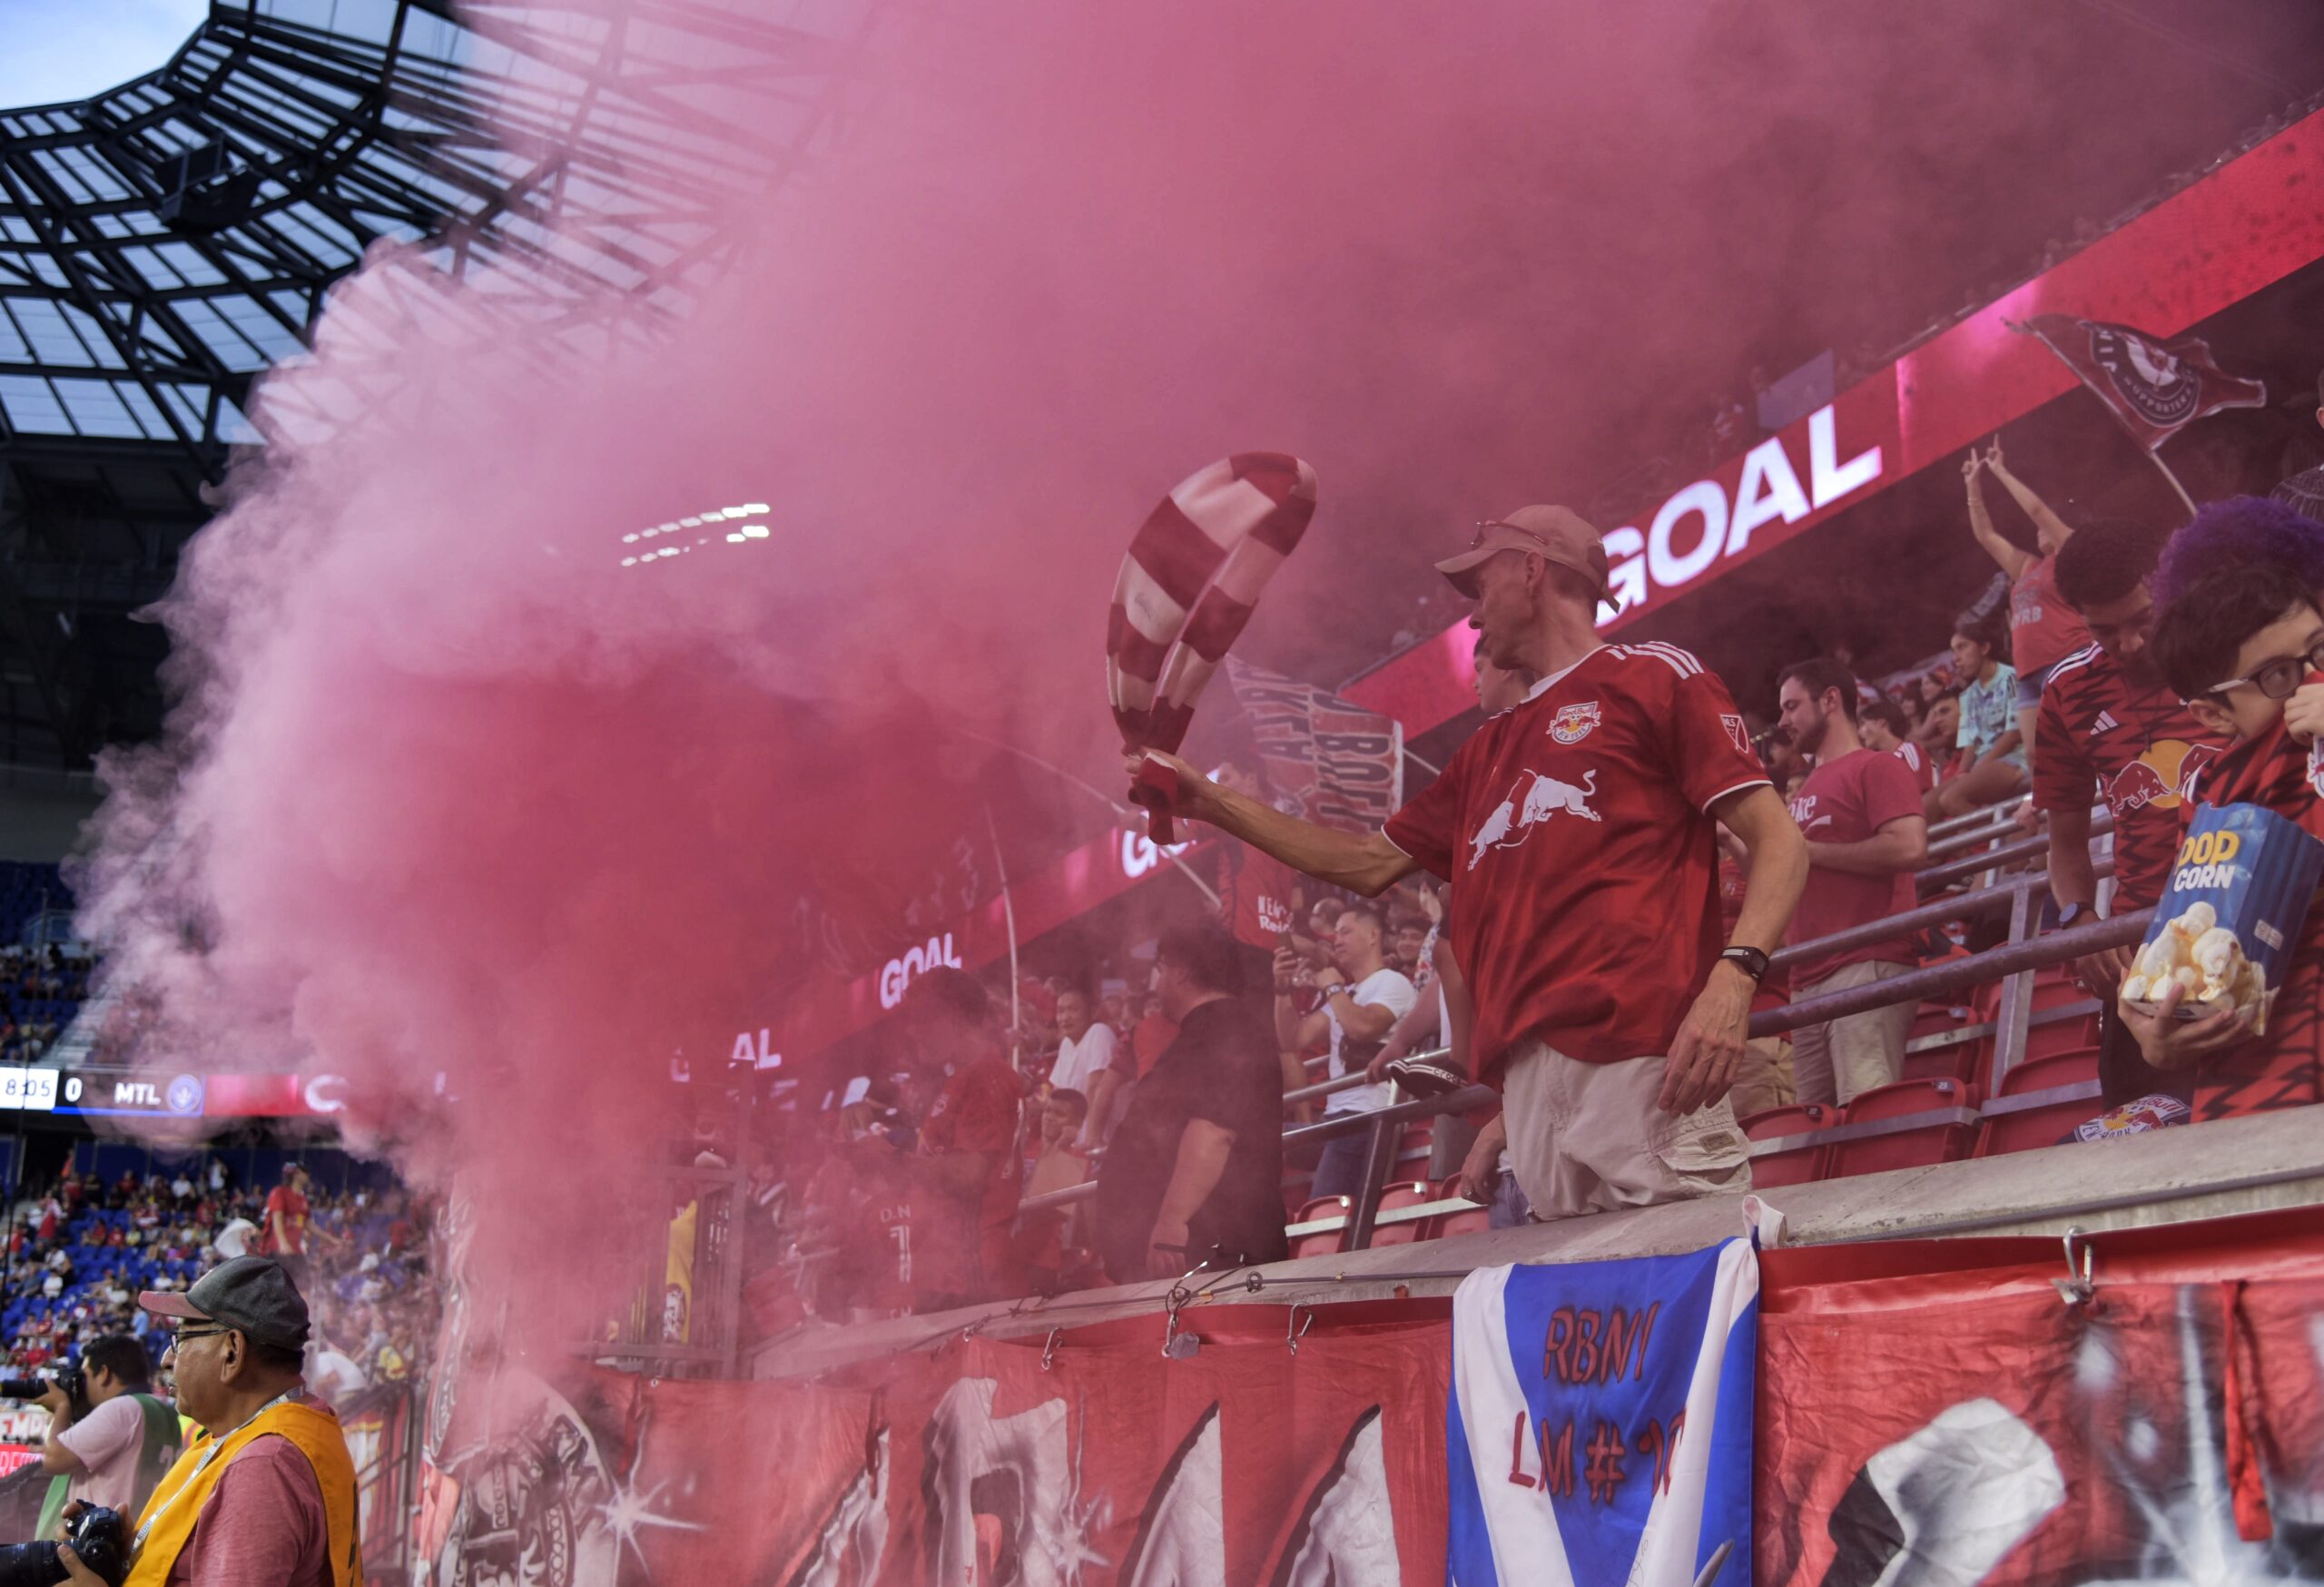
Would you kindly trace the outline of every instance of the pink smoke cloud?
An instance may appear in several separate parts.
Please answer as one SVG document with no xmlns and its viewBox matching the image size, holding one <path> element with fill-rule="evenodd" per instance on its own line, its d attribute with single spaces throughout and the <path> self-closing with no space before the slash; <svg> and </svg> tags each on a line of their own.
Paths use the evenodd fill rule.
<svg viewBox="0 0 2324 1587">
<path fill-rule="evenodd" d="M 600 1230 L 684 1127 L 670 1053 L 718 1061 L 733 1012 L 803 972 L 790 910 L 835 875 L 877 878 L 978 829 L 926 724 L 996 737 L 1111 784 L 1100 659 L 1111 571 L 1145 506 L 1190 468 L 1237 448 L 1285 449 L 1314 461 L 1323 483 L 1316 528 L 1257 616 L 1250 643 L 1281 665 L 1378 648 L 1382 606 L 1423 580 L 1435 546 L 1482 513 L 1566 492 L 1555 463 L 1613 445 L 1674 366 L 1720 346 L 1805 243 L 1746 243 L 1672 164 L 1755 93 L 1693 37 L 1699 7 L 1659 0 L 1623 15 L 1496 0 L 1448 12 L 1372 0 L 1094 6 L 995 2 L 885 29 L 823 162 L 772 200 L 749 188 L 717 201 L 732 245 L 678 322 L 576 354 L 550 330 L 495 320 L 493 265 L 455 284 L 388 248 L 333 297 L 312 360 L 271 376 L 259 404 L 281 428 L 193 548 L 166 604 L 182 698 L 159 750 L 117 759 L 83 894 L 116 988 L 141 1000 L 149 1059 L 347 1074 L 352 1133 L 426 1183 L 470 1175 L 524 1303 L 547 1315 Z M 1666 280 L 1676 259 L 1719 293 L 1577 313 L 1581 281 Z M 568 316 L 620 321 L 635 309 L 608 291 Z M 660 532 L 708 508 L 767 509 Z"/>
</svg>

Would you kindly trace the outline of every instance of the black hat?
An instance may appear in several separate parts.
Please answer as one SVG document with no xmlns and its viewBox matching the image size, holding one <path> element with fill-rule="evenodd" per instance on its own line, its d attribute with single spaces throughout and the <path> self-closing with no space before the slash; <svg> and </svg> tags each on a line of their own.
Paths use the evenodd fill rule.
<svg viewBox="0 0 2324 1587">
<path fill-rule="evenodd" d="M 145 1311 L 187 1322 L 212 1322 L 243 1332 L 252 1342 L 294 1351 L 302 1349 L 310 1333 L 308 1306 L 283 1266 L 272 1258 L 245 1256 L 227 1260 L 197 1279 L 186 1291 L 142 1292 L 137 1302 Z"/>
</svg>

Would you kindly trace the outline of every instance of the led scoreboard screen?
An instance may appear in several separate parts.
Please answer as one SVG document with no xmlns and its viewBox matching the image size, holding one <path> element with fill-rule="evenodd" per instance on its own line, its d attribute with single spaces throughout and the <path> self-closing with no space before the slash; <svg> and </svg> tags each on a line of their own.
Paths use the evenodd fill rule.
<svg viewBox="0 0 2324 1587">
<path fill-rule="evenodd" d="M 68 1070 L 51 1072 L 50 1110 L 59 1114 L 91 1116 L 143 1116 L 197 1118 L 204 1114 L 205 1086 L 202 1078 L 185 1073 L 172 1077 L 100 1070 Z"/>
<path fill-rule="evenodd" d="M 175 1074 L 106 1070 L 0 1066 L 0 1111 L 34 1111 L 83 1117 L 225 1118 L 307 1118 L 334 1115 L 345 1108 L 346 1081 L 338 1076 L 276 1074 Z"/>
</svg>

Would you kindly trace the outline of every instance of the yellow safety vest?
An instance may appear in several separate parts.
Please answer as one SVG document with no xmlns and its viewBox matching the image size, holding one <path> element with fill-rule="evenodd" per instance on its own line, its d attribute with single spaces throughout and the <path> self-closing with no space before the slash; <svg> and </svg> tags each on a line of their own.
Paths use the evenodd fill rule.
<svg viewBox="0 0 2324 1587">
<path fill-rule="evenodd" d="M 327 1516 L 330 1560 L 334 1587 L 362 1587 L 357 1486 L 351 1459 L 336 1416 L 316 1405 L 288 1400 L 270 1407 L 228 1436 L 205 1463 L 213 1440 L 207 1434 L 189 1444 L 150 1498 L 139 1518 L 140 1543 L 124 1587 L 163 1587 L 172 1565 L 184 1547 L 224 1470 L 246 1445 L 261 1435 L 284 1436 L 307 1457 L 317 1477 Z"/>
</svg>

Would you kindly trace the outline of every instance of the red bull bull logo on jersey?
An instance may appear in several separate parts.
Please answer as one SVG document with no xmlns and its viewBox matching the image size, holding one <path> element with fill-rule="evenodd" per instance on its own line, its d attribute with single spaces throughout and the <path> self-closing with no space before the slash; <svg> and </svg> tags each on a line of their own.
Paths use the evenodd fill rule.
<svg viewBox="0 0 2324 1587">
<path fill-rule="evenodd" d="M 1602 819 L 1587 802 L 1595 795 L 1595 768 L 1585 773 L 1580 785 L 1530 770 L 1521 774 L 1510 794 L 1492 812 L 1472 839 L 1472 851 L 1468 869 L 1473 870 L 1488 850 L 1515 848 L 1522 843 L 1531 828 L 1561 813 L 1575 815 L 1594 823 Z"/>
<path fill-rule="evenodd" d="M 2179 807 L 2196 774 L 2220 754 L 2216 746 L 2190 744 L 2181 740 L 2162 740 L 2151 745 L 2138 759 L 2126 765 L 2105 784 L 2105 799 L 2117 820 L 2144 808 L 2168 810 Z"/>
</svg>

